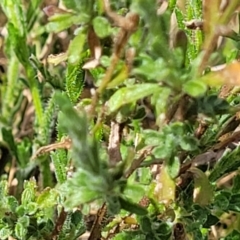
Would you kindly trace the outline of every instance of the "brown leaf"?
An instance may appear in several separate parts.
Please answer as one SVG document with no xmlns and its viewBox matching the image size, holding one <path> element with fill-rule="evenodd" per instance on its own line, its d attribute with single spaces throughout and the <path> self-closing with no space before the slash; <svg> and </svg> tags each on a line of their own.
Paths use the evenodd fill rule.
<svg viewBox="0 0 240 240">
<path fill-rule="evenodd" d="M 240 87 L 240 62 L 236 61 L 233 61 L 233 62 L 227 65 L 223 68 L 218 71 L 212 72 L 211 73 L 206 75 L 203 77 L 203 81 L 207 83 L 209 85 L 222 85 L 224 84 L 228 86 L 235 86 L 239 85 Z"/>
<path fill-rule="evenodd" d="M 56 14 L 66 13 L 67 11 L 64 10 L 53 5 L 50 5 L 48 6 L 44 8 L 43 7 L 43 12 L 49 17 L 50 17 Z"/>
</svg>

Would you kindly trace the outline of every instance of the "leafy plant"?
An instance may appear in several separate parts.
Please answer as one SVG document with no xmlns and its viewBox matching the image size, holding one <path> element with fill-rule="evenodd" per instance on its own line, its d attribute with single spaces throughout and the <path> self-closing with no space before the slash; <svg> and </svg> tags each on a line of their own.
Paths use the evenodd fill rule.
<svg viewBox="0 0 240 240">
<path fill-rule="evenodd" d="M 129 1 L 85 0 L 77 1 L 63 0 L 52 5 L 46 0 L 18 1 L 4 0 L 0 3 L 0 27 L 2 35 L 0 39 L 0 112 L 0 148 L 1 152 L 0 171 L 0 239 L 82 239 L 87 235 L 88 240 L 103 239 L 236 239 L 240 238 L 239 215 L 240 210 L 239 139 L 239 70 L 239 1 L 205 1 L 197 0 L 173 1 L 137 0 Z"/>
</svg>

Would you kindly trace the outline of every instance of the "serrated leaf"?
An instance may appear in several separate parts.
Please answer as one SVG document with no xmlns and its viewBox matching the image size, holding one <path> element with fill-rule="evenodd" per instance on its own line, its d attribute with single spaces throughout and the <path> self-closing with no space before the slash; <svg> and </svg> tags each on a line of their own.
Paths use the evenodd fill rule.
<svg viewBox="0 0 240 240">
<path fill-rule="evenodd" d="M 20 239 L 25 239 L 26 236 L 28 231 L 28 228 L 30 221 L 28 216 L 23 216 L 19 218 L 15 226 L 15 227 L 14 231 L 16 236 Z"/>
<path fill-rule="evenodd" d="M 16 198 L 12 196 L 8 196 L 6 200 L 8 204 L 10 209 L 11 209 L 12 212 L 16 212 L 15 211 L 18 206 L 18 202 Z"/>
<path fill-rule="evenodd" d="M 29 202 L 34 202 L 36 197 L 36 189 L 37 187 L 36 182 L 35 180 L 31 180 L 29 181 L 25 181 L 24 184 L 24 191 L 22 193 L 21 197 L 21 201 L 22 205 L 28 206 Z"/>
<path fill-rule="evenodd" d="M 70 99 L 73 103 L 76 103 L 78 99 L 81 94 L 83 88 L 84 82 L 84 72 L 82 68 L 83 63 L 81 60 L 78 65 L 73 65 L 69 63 L 68 66 L 66 76 L 66 91 Z"/>
<path fill-rule="evenodd" d="M 56 190 L 50 188 L 46 188 L 46 190 L 45 188 L 37 198 L 36 203 L 37 203 L 39 208 L 41 209 L 53 207 L 55 205 L 56 205 L 58 193 Z"/>
<path fill-rule="evenodd" d="M 38 206 L 36 202 L 31 202 L 27 205 L 26 205 L 25 209 L 27 213 L 27 214 L 32 215 L 36 213 L 38 209 Z"/>
<path fill-rule="evenodd" d="M 108 113 L 110 113 L 114 112 L 120 108 L 122 106 L 126 104 L 134 102 L 140 99 L 150 95 L 158 91 L 159 89 L 158 85 L 156 84 L 140 84 L 136 85 L 127 87 L 124 87 L 116 91 L 111 97 L 108 102 Z"/>
</svg>

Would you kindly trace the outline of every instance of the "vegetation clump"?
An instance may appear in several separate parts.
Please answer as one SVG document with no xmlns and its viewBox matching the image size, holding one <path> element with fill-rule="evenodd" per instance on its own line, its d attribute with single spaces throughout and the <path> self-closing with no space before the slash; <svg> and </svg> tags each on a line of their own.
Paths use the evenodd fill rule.
<svg viewBox="0 0 240 240">
<path fill-rule="evenodd" d="M 60 0 L 14 0 L 1 0 L 0 5 L 0 195 L 0 239 L 35 240 L 57 239 L 62 240 L 86 239 L 143 240 L 240 239 L 240 146 L 240 110 L 239 106 L 240 80 L 239 46 L 240 38 L 240 4 L 238 0 L 177 0 L 120 0 Z"/>
</svg>

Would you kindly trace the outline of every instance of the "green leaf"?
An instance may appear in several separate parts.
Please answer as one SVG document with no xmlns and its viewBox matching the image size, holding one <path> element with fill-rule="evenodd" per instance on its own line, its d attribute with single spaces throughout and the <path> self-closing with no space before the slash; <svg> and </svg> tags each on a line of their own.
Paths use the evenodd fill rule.
<svg viewBox="0 0 240 240">
<path fill-rule="evenodd" d="M 231 195 L 229 192 L 222 191 L 218 193 L 215 197 L 214 202 L 214 206 L 220 210 L 222 211 L 226 211 L 228 209 L 229 203 L 229 202 Z"/>
<path fill-rule="evenodd" d="M 124 196 L 125 196 L 129 199 L 133 201 L 135 201 L 139 202 L 145 194 L 145 190 L 144 187 L 136 183 L 131 183 L 133 184 L 127 184 L 125 188 L 124 189 Z"/>
<path fill-rule="evenodd" d="M 233 180 L 233 184 L 232 189 L 231 188 L 232 193 L 237 194 L 235 193 L 240 193 L 240 175 L 239 174 L 235 176 Z"/>
<path fill-rule="evenodd" d="M 105 17 L 98 16 L 93 19 L 93 26 L 94 30 L 98 37 L 103 38 L 107 37 L 107 36 L 111 35 L 112 31 L 112 30 L 111 26 L 109 22 Z"/>
<path fill-rule="evenodd" d="M 108 102 L 108 113 L 112 113 L 119 109 L 122 106 L 129 103 L 137 101 L 139 99 L 143 98 L 152 94 L 158 91 L 159 89 L 158 85 L 156 84 L 140 84 L 136 85 L 127 87 L 124 87 L 116 91 L 111 97 Z"/>
<path fill-rule="evenodd" d="M 207 217 L 207 219 L 203 225 L 204 228 L 208 228 L 212 226 L 213 225 L 217 224 L 219 222 L 219 218 L 211 214 L 210 213 Z"/>
<path fill-rule="evenodd" d="M 23 5 L 21 1 L 19 0 L 15 0 L 14 2 L 10 0 L 4 0 L 0 3 L 1 5 L 3 10 L 8 18 L 10 24 L 14 26 L 15 29 L 17 29 L 18 33 L 20 36 L 24 36 L 26 33 L 27 28 L 26 23 L 26 19 L 23 10 Z"/>
<path fill-rule="evenodd" d="M 121 208 L 131 213 L 133 213 L 139 215 L 146 215 L 148 213 L 147 209 L 139 205 L 129 201 L 122 197 L 119 197 L 119 201 L 121 205 Z"/>
<path fill-rule="evenodd" d="M 151 80 L 159 80 L 157 81 L 164 80 L 169 74 L 170 76 L 170 70 L 166 65 L 166 64 L 162 58 L 160 58 L 154 61 L 151 57 L 144 55 L 141 56 L 142 64 L 138 67 L 133 69 L 133 73 L 136 74 L 146 77 L 146 79 Z"/>
<path fill-rule="evenodd" d="M 115 215 L 119 213 L 121 209 L 121 206 L 120 201 L 118 196 L 107 196 L 106 200 L 107 204 L 107 208 L 110 214 Z"/>
<path fill-rule="evenodd" d="M 36 203 L 37 203 L 39 208 L 41 209 L 50 208 L 56 205 L 58 195 L 59 195 L 57 191 L 55 189 L 47 188 L 43 190 L 37 198 Z"/>
<path fill-rule="evenodd" d="M 83 61 L 82 57 L 83 57 L 81 54 L 83 50 L 83 47 L 85 43 L 86 37 L 86 33 L 84 28 L 82 28 L 70 43 L 68 51 L 68 61 L 70 65 L 78 65 L 79 63 L 79 62 Z"/>
<path fill-rule="evenodd" d="M 70 27 L 74 24 L 80 23 L 83 17 L 84 16 L 78 15 L 76 15 L 72 13 L 63 13 L 61 14 L 56 14 L 49 18 L 49 22 L 50 21 L 46 26 L 47 33 L 48 32 L 52 32 L 57 33 L 69 28 Z"/>
<path fill-rule="evenodd" d="M 27 229 L 29 225 L 30 221 L 29 217 L 27 216 L 23 216 L 19 218 L 15 226 L 15 229 L 14 229 L 16 236 L 20 239 L 25 239 L 26 235 L 27 235 L 28 229 Z"/>
<path fill-rule="evenodd" d="M 191 80 L 184 84 L 183 89 L 186 93 L 193 97 L 195 97 L 203 95 L 207 90 L 207 85 L 205 84 L 200 80 Z"/>
<path fill-rule="evenodd" d="M 31 180 L 29 181 L 25 181 L 24 184 L 24 190 L 21 196 L 21 201 L 22 205 L 23 205 L 27 206 L 30 202 L 34 202 L 36 197 L 36 189 L 37 187 L 36 182 L 35 180 Z"/>
<path fill-rule="evenodd" d="M 7 196 L 7 203 L 9 206 L 12 212 L 15 212 L 17 207 L 18 207 L 18 202 L 16 198 L 12 196 Z"/>
<path fill-rule="evenodd" d="M 77 169 L 79 170 L 75 173 L 74 173 L 73 177 L 67 180 L 64 184 L 60 186 L 60 190 L 61 192 L 65 198 L 64 206 L 68 209 L 71 209 L 81 204 L 90 202 L 103 196 L 108 190 L 108 184 L 105 178 L 106 175 L 97 175 L 87 171 L 88 170 L 81 169 Z"/>
<path fill-rule="evenodd" d="M 171 158 L 167 161 L 166 162 L 166 169 L 170 177 L 173 179 L 177 177 L 179 173 L 180 167 L 180 161 L 178 157 L 176 156 L 175 156 Z"/>
<path fill-rule="evenodd" d="M 239 240 L 240 238 L 240 232 L 236 230 L 233 230 L 229 235 L 224 238 L 226 240 Z"/>
<path fill-rule="evenodd" d="M 12 130 L 10 128 L 9 130 L 5 128 L 2 128 L 2 135 L 3 139 L 8 145 L 11 151 L 11 152 L 17 159 L 18 161 L 18 157 L 17 148 L 12 134 Z"/>
<path fill-rule="evenodd" d="M 73 103 L 76 103 L 78 100 L 81 94 L 83 88 L 84 82 L 84 72 L 82 68 L 83 63 L 81 60 L 78 65 L 73 65 L 69 63 L 68 66 L 66 76 L 66 91 L 70 99 Z"/>
<path fill-rule="evenodd" d="M 229 149 L 226 150 L 223 155 L 218 161 L 214 167 L 214 168 L 212 171 L 209 176 L 209 180 L 212 182 L 216 181 L 219 178 L 223 176 L 223 175 L 236 170 L 240 167 L 240 161 L 239 157 L 240 147 L 238 146 L 237 148 L 232 151 Z"/>
<path fill-rule="evenodd" d="M 8 227 L 7 226 L 5 227 L 1 226 L 1 223 L 0 226 L 0 239 L 3 240 L 8 239 L 12 234 L 12 230 Z"/>
<path fill-rule="evenodd" d="M 237 212 L 240 212 L 240 193 L 236 194 L 233 194 L 230 199 L 228 209 L 229 210 Z"/>
<path fill-rule="evenodd" d="M 155 146 L 159 145 L 162 141 L 162 134 L 157 131 L 153 130 L 151 130 L 147 129 L 149 130 L 144 130 L 143 133 L 144 133 L 145 143 L 148 145 Z"/>
<path fill-rule="evenodd" d="M 90 19 L 90 15 L 91 17 L 92 10 L 94 6 L 94 2 L 91 0 L 64 0 L 62 1 L 66 8 L 70 9 L 70 10 L 75 12 L 82 17 L 81 18 L 82 23 L 84 22 L 88 22 Z"/>
<path fill-rule="evenodd" d="M 38 206 L 36 202 L 31 202 L 25 206 L 26 213 L 29 215 L 32 215 L 36 213 L 38 209 Z"/>
<path fill-rule="evenodd" d="M 198 147 L 198 142 L 196 138 L 189 136 L 185 136 L 187 135 L 183 136 L 182 137 L 179 143 L 181 148 L 186 151 L 193 151 L 197 149 Z"/>
<path fill-rule="evenodd" d="M 169 135 L 163 137 L 163 135 L 161 139 L 163 139 L 162 140 L 159 146 L 154 149 L 153 152 L 153 153 L 156 158 L 165 159 L 169 159 L 173 154 L 173 153 L 176 149 L 177 143 L 176 139 L 173 134 L 169 134 Z M 164 138 L 165 137 L 165 140 Z"/>
<path fill-rule="evenodd" d="M 141 230 L 145 233 L 151 233 L 152 231 L 152 224 L 148 216 L 142 216 L 144 217 L 139 217 L 139 222 Z"/>
<path fill-rule="evenodd" d="M 113 239 L 114 240 L 130 240 L 128 239 L 135 240 L 146 240 L 146 237 L 142 232 L 138 231 L 125 231 L 127 230 L 123 231 L 122 232 L 117 234 Z"/>
<path fill-rule="evenodd" d="M 20 35 L 19 30 L 13 24 L 9 23 L 8 26 L 8 33 L 11 39 L 11 43 L 15 52 L 16 55 L 19 60 L 24 67 L 27 68 L 29 64 L 29 58 L 30 54 L 29 53 L 29 49 L 26 43 L 26 36 L 24 35 Z"/>
</svg>

